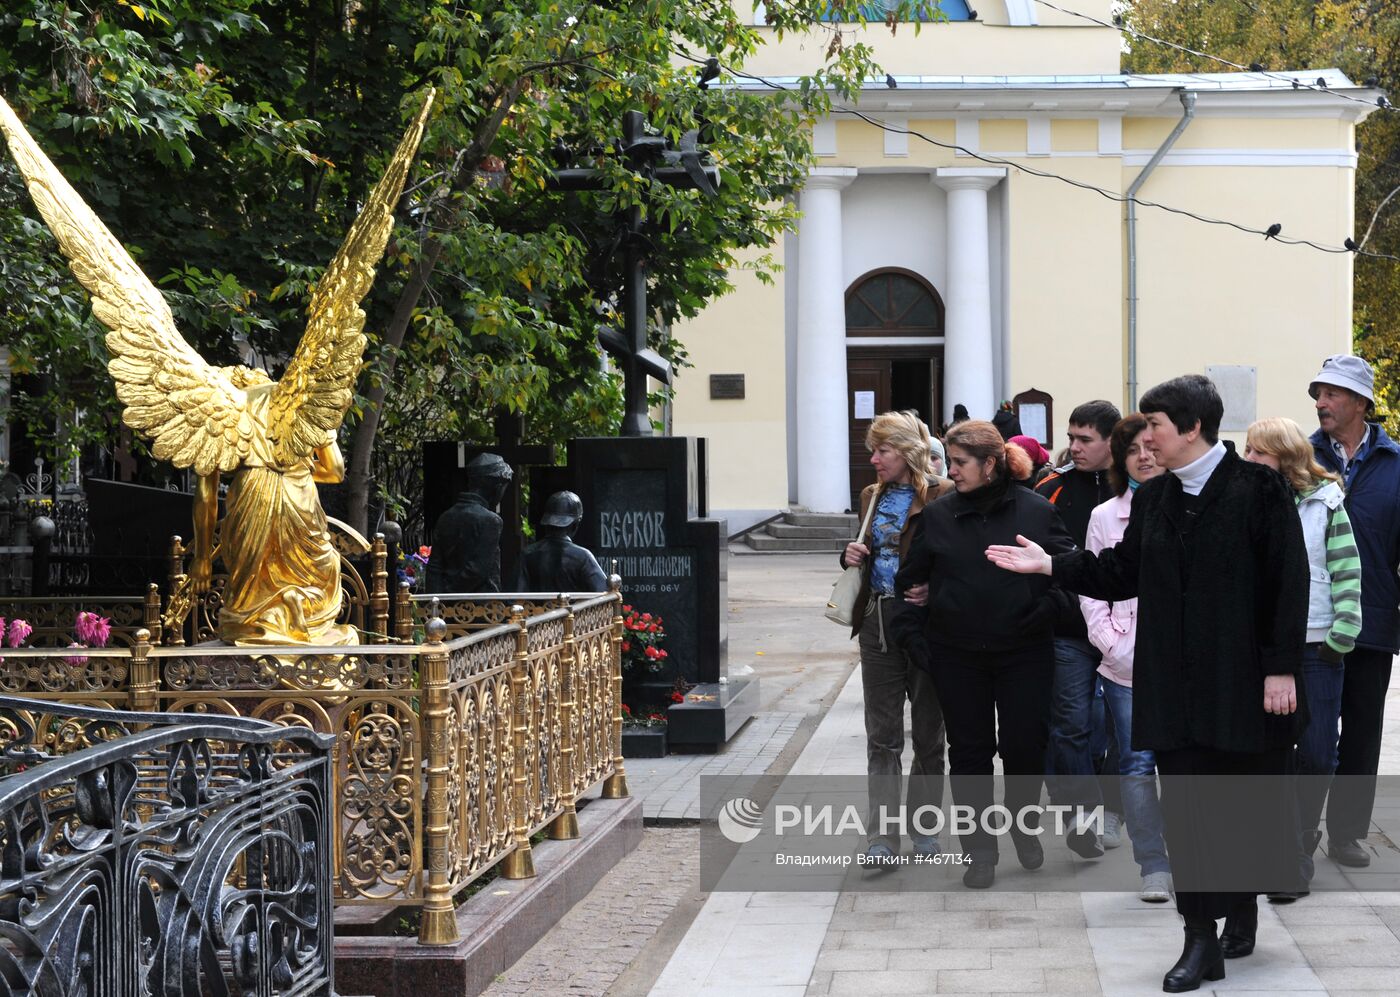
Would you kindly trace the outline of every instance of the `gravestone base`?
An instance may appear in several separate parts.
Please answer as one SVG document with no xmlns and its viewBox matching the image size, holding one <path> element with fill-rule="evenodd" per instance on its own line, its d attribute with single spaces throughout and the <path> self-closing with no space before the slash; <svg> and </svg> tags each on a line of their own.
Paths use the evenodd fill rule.
<svg viewBox="0 0 1400 997">
<path fill-rule="evenodd" d="M 667 711 L 669 748 L 674 753 L 713 753 L 730 740 L 759 708 L 759 681 L 757 675 L 731 679 L 724 683 L 700 683 L 690 690 L 684 703 L 673 704 Z"/>
<path fill-rule="evenodd" d="M 663 726 L 657 727 L 629 727 L 623 726 L 621 738 L 621 751 L 624 758 L 661 758 L 667 755 L 667 728 Z"/>
</svg>

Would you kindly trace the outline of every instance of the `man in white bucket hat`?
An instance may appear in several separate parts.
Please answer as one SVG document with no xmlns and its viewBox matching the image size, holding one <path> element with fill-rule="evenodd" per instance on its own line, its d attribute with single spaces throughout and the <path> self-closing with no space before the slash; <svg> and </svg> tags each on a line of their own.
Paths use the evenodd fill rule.
<svg viewBox="0 0 1400 997">
<path fill-rule="evenodd" d="M 1318 463 L 1342 477 L 1347 494 L 1345 504 L 1352 522 L 1362 570 L 1362 628 L 1354 648 L 1344 659 L 1340 707 L 1341 733 L 1337 748 L 1338 761 L 1327 804 L 1328 855 L 1336 862 L 1351 867 L 1369 866 L 1371 853 L 1365 842 L 1371 821 L 1384 717 L 1384 707 L 1394 653 L 1400 650 L 1400 496 L 1400 449 L 1379 423 L 1367 421 L 1375 404 L 1373 370 L 1363 359 L 1349 354 L 1329 356 L 1309 385 L 1320 427 L 1311 438 Z M 1304 815 L 1304 847 L 1309 856 L 1322 837 L 1314 822 Z"/>
</svg>

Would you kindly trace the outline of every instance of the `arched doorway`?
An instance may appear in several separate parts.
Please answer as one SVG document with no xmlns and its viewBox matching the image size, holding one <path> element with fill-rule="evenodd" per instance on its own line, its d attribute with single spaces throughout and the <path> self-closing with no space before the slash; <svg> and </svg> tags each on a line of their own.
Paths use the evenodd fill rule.
<svg viewBox="0 0 1400 997">
<path fill-rule="evenodd" d="M 876 480 L 864 439 L 874 415 L 891 410 L 915 409 L 935 433 L 941 408 L 944 329 L 944 305 L 938 293 L 919 274 L 900 268 L 882 268 L 863 275 L 847 290 L 845 308 L 847 344 L 848 408 L 850 431 L 850 477 L 852 485 L 852 509 L 858 509 L 860 490 Z"/>
</svg>

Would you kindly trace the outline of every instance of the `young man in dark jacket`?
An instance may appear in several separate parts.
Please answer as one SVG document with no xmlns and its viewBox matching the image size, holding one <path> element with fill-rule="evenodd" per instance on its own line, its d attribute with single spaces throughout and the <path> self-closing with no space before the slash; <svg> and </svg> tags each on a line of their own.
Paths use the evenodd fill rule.
<svg viewBox="0 0 1400 997">
<path fill-rule="evenodd" d="M 1094 731 L 1093 709 L 1101 655 L 1089 640 L 1077 597 L 1060 589 L 1057 593 L 1055 636 L 1055 672 L 1050 714 L 1049 786 L 1056 803 L 1092 810 L 1104 802 L 1095 773 L 1091 742 Z M 1077 405 L 1069 417 L 1070 463 L 1056 469 L 1038 484 L 1035 490 L 1055 506 L 1077 546 L 1084 548 L 1090 514 L 1094 507 L 1115 496 L 1107 475 L 1111 462 L 1109 438 L 1121 415 L 1116 406 L 1103 399 Z M 1096 858 L 1104 853 L 1097 831 L 1086 821 L 1078 821 L 1066 840 L 1070 848 L 1083 857 Z M 1106 836 L 1113 835 L 1112 845 L 1117 843 L 1116 812 L 1105 820 Z"/>
<path fill-rule="evenodd" d="M 1362 628 L 1354 649 L 1344 659 L 1341 696 L 1341 727 L 1336 775 L 1343 777 L 1332 784 L 1327 807 L 1328 855 L 1345 866 L 1364 867 L 1370 864 L 1370 852 L 1360 843 L 1366 838 L 1373 810 L 1386 698 L 1394 654 L 1400 651 L 1400 586 L 1397 582 L 1397 568 L 1400 564 L 1400 450 L 1380 425 L 1365 421 L 1374 407 L 1373 373 L 1365 361 L 1356 356 L 1339 355 L 1328 358 L 1308 389 L 1316 404 L 1320 428 L 1311 438 L 1318 463 L 1343 477 L 1348 510 L 1362 565 Z M 1304 844 L 1309 851 L 1317 845 L 1320 835 L 1316 830 Z"/>
</svg>

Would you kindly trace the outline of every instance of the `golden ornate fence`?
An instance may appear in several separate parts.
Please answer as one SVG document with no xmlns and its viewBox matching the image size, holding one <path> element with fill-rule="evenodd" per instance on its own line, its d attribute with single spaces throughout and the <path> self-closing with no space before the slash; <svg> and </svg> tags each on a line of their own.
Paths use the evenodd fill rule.
<svg viewBox="0 0 1400 997">
<path fill-rule="evenodd" d="M 550 597 L 556 607 L 527 616 L 524 605 L 466 596 L 440 596 L 442 611 L 457 621 L 504 619 L 472 630 L 459 621 L 456 637 L 442 617 L 426 620 L 424 642 L 329 648 L 300 647 L 152 646 L 149 628 L 136 629 L 129 644 L 97 650 L 45 647 L 0 651 L 0 692 L 138 711 L 256 717 L 336 736 L 334 792 L 338 827 L 332 843 L 336 903 L 422 906 L 419 940 L 426 945 L 455 942 L 454 896 L 498 861 L 508 879 L 533 876 L 530 836 L 544 828 L 555 838 L 577 837 L 576 799 L 601 780 L 606 798 L 628 795 L 621 755 L 621 597 L 616 585 L 608 594 Z M 69 607 L 54 610 L 54 628 Z"/>
</svg>

